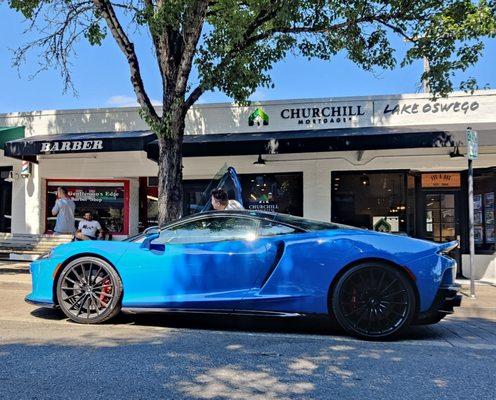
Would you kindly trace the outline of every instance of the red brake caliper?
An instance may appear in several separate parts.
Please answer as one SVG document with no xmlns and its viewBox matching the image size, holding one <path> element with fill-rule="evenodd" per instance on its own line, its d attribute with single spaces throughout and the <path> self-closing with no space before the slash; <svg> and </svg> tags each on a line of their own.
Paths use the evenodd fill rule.
<svg viewBox="0 0 496 400">
<path fill-rule="evenodd" d="M 103 293 L 110 294 L 111 292 L 111 287 L 109 286 L 111 283 L 110 279 L 106 278 L 103 282 L 102 292 L 99 297 L 100 301 L 105 304 L 109 303 L 108 302 L 108 297 L 104 296 Z"/>
</svg>

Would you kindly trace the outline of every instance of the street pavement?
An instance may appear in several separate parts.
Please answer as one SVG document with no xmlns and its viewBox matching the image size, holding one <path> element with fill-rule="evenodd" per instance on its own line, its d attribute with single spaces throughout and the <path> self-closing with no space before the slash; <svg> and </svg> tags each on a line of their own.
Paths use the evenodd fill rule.
<svg viewBox="0 0 496 400">
<path fill-rule="evenodd" d="M 478 291 L 485 294 L 478 300 L 485 305 L 484 317 L 471 315 L 469 310 L 448 318 L 436 325 L 412 328 L 404 337 L 392 342 L 368 342 L 354 339 L 341 332 L 324 320 L 279 320 L 247 317 L 156 315 L 123 315 L 111 323 L 97 326 L 78 325 L 68 321 L 57 311 L 40 309 L 25 303 L 22 298 L 30 291 L 30 274 L 0 268 L 0 399 L 304 399 L 496 399 L 496 313 L 492 314 L 489 306 L 496 307 L 496 303 L 487 302 L 487 296 L 496 296 L 496 287 L 487 285 Z M 467 307 L 475 309 L 473 302 Z"/>
</svg>

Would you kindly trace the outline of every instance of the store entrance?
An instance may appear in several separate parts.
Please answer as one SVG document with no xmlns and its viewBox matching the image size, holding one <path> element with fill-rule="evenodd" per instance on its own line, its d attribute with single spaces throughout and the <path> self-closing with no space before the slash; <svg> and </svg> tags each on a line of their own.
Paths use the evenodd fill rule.
<svg viewBox="0 0 496 400">
<path fill-rule="evenodd" d="M 11 218 L 12 196 L 12 183 L 6 180 L 9 176 L 12 169 L 10 167 L 6 168 L 0 168 L 0 232 L 11 232 Z"/>
<path fill-rule="evenodd" d="M 423 202 L 422 225 L 423 232 L 422 237 L 428 240 L 441 243 L 456 240 L 460 240 L 460 206 L 459 191 L 429 191 L 422 194 Z M 450 255 L 456 259 L 458 266 L 458 273 L 461 273 L 461 257 L 460 248 L 456 248 Z"/>
</svg>

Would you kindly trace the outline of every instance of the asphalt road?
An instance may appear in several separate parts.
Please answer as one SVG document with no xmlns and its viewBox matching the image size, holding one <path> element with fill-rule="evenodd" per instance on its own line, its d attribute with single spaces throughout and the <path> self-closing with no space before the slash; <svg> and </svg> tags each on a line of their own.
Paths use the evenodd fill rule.
<svg viewBox="0 0 496 400">
<path fill-rule="evenodd" d="M 450 318 L 433 327 L 414 328 L 405 337 L 393 342 L 368 342 L 352 339 L 321 320 L 296 321 L 210 316 L 171 316 L 159 315 L 121 316 L 115 323 L 98 326 L 82 326 L 67 321 L 57 312 L 35 308 L 22 302 L 29 289 L 28 276 L 0 276 L 0 399 L 284 399 L 309 398 L 332 399 L 496 399 L 496 320 Z"/>
</svg>

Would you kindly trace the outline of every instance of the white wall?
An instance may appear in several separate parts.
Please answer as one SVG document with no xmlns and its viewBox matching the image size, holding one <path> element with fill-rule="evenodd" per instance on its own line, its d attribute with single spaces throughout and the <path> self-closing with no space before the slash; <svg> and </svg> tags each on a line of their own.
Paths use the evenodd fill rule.
<svg viewBox="0 0 496 400">
<path fill-rule="evenodd" d="M 464 129 L 468 125 L 475 129 L 496 128 L 496 90 L 484 90 L 469 94 L 462 92 L 455 92 L 445 99 L 438 99 L 439 110 L 449 106 L 449 110 L 433 112 L 426 112 L 424 108 L 427 104 L 429 110 L 434 110 L 433 103 L 428 94 L 413 94 L 370 96 L 360 96 L 313 99 L 297 99 L 257 102 L 249 106 L 241 106 L 227 103 L 196 105 L 187 113 L 186 134 L 242 133 L 249 132 L 267 132 L 330 128 L 363 127 L 433 127 L 447 129 Z M 123 108 L 111 108 L 68 110 L 51 110 L 0 114 L 0 126 L 25 126 L 25 136 L 69 133 L 135 131 L 150 130 L 138 114 L 138 107 L 125 107 Z M 282 118 L 281 113 L 285 108 L 318 108 L 330 106 L 358 106 L 362 107 L 363 116 L 349 118 L 344 122 L 323 123 L 312 119 L 309 123 L 299 124 L 297 119 Z M 248 126 L 248 116 L 258 107 L 262 107 L 271 118 L 268 126 Z M 472 105 L 477 102 L 477 108 L 464 109 L 464 104 Z M 398 112 L 385 112 L 398 106 Z"/>
</svg>

